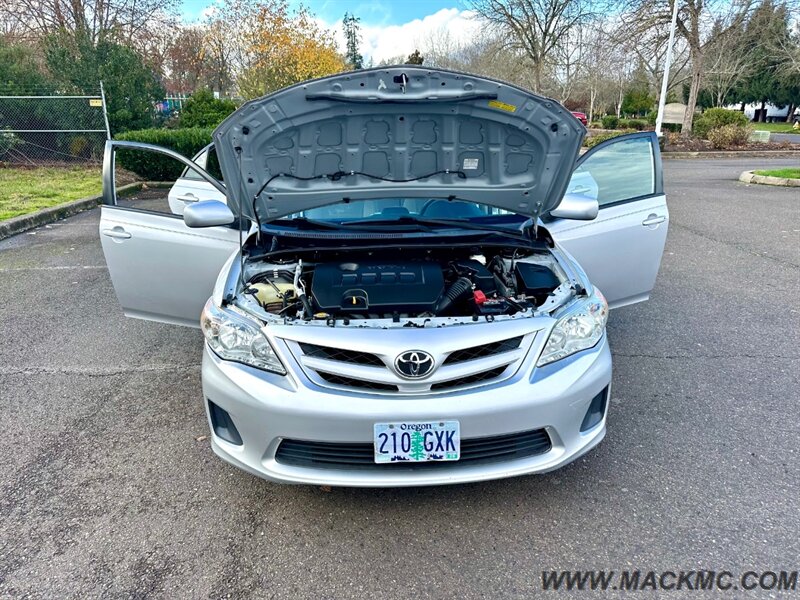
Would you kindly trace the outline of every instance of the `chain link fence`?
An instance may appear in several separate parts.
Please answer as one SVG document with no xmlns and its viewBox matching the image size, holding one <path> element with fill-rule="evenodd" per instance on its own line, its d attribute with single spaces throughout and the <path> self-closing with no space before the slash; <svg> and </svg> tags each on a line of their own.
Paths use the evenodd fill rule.
<svg viewBox="0 0 800 600">
<path fill-rule="evenodd" d="M 110 137 L 102 84 L 96 95 L 5 95 L 0 87 L 0 163 L 15 165 L 41 166 L 67 164 L 97 164 L 102 162 L 105 141 Z"/>
</svg>

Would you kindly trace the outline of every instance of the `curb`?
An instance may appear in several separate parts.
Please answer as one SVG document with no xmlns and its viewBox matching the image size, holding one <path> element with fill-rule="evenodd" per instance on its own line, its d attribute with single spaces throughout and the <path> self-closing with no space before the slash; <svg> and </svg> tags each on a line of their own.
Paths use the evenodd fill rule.
<svg viewBox="0 0 800 600">
<path fill-rule="evenodd" d="M 102 194 L 100 194 L 50 207 L 31 213 L 14 217 L 4 221 L 0 221 L 0 241 L 12 236 L 71 216 L 81 212 L 95 208 L 102 202 Z M 117 188 L 117 193 L 125 193 L 142 188 L 147 182 L 136 182 Z M 152 186 L 157 187 L 157 184 Z"/>
<path fill-rule="evenodd" d="M 704 151 L 682 152 L 661 152 L 662 158 L 682 159 L 705 158 L 749 158 L 790 157 L 800 157 L 800 150 L 765 150 L 761 151 Z"/>
<path fill-rule="evenodd" d="M 744 171 L 739 177 L 739 181 L 750 184 L 760 184 L 776 186 L 791 187 L 800 187 L 800 179 L 786 178 L 767 176 L 757 175 L 752 171 Z"/>
</svg>

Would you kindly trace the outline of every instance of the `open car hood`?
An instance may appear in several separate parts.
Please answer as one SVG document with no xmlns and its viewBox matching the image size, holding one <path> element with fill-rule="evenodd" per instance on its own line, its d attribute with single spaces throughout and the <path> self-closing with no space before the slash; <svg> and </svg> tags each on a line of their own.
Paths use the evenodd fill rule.
<svg viewBox="0 0 800 600">
<path fill-rule="evenodd" d="M 254 206 L 262 222 L 343 200 L 402 197 L 456 198 L 492 206 L 535 218 L 555 207 L 564 195 L 586 130 L 560 103 L 506 83 L 462 73 L 411 66 L 396 66 L 342 73 L 293 86 L 243 105 L 216 128 L 213 135 L 232 210 L 254 219 Z"/>
</svg>

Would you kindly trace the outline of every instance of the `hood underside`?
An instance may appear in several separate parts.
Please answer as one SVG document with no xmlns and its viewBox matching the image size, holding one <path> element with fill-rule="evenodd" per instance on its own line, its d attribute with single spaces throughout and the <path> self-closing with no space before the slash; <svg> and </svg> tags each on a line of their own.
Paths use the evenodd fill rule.
<svg viewBox="0 0 800 600">
<path fill-rule="evenodd" d="M 534 218 L 554 208 L 563 197 L 585 133 L 583 126 L 559 103 L 505 83 L 462 73 L 408 66 L 399 66 L 344 73 L 296 85 L 243 105 L 215 129 L 213 137 L 233 211 L 255 219 L 254 205 L 262 222 L 344 200 L 405 197 L 454 198 L 490 205 Z"/>
</svg>

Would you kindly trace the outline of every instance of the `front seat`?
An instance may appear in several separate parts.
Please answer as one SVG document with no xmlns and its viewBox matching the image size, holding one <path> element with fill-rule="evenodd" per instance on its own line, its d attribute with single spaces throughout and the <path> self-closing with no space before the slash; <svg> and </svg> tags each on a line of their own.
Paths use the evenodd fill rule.
<svg viewBox="0 0 800 600">
<path fill-rule="evenodd" d="M 421 210 L 420 215 L 428 218 L 451 219 L 476 217 L 485 216 L 485 214 L 478 206 L 471 202 L 459 201 L 435 200 L 428 204 Z"/>
<path fill-rule="evenodd" d="M 380 216 L 386 218 L 399 218 L 410 214 L 409 210 L 405 207 L 401 206 L 389 206 L 391 207 L 386 207 L 381 210 Z"/>
</svg>

